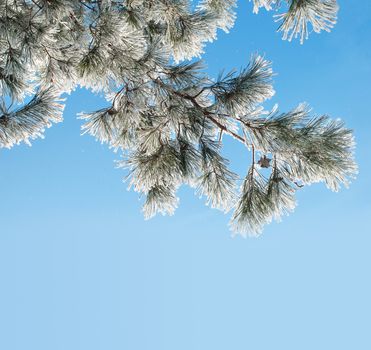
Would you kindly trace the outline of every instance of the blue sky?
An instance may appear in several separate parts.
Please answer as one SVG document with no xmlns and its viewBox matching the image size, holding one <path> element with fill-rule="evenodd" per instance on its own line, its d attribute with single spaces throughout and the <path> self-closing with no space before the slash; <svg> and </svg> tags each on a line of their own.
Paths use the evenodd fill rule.
<svg viewBox="0 0 371 350">
<path fill-rule="evenodd" d="M 114 168 L 113 162 L 118 156 L 88 136 L 80 136 L 81 121 L 76 119 L 76 113 L 104 107 L 104 100 L 85 91 L 78 91 L 68 98 L 64 122 L 47 130 L 45 139 L 34 142 L 32 147 L 22 146 L 0 151 L 0 280 L 0 349 L 9 350 L 175 350 L 247 350 L 284 350 L 371 349 L 371 285 L 370 272 L 371 160 L 371 118 L 369 105 L 371 97 L 371 1 L 340 1 L 339 23 L 331 34 L 312 35 L 305 45 L 281 41 L 271 13 L 251 14 L 252 5 L 240 0 L 238 22 L 229 35 L 219 34 L 219 40 L 208 46 L 204 57 L 211 75 L 215 76 L 223 68 L 229 69 L 246 65 L 251 53 L 258 52 L 274 62 L 276 95 L 270 103 L 279 103 L 282 110 L 287 110 L 306 100 L 318 112 L 342 119 L 355 131 L 360 174 L 350 189 L 333 194 L 322 185 L 314 185 L 304 189 L 298 195 L 299 205 L 294 214 L 280 222 L 269 225 L 258 239 L 231 238 L 227 225 L 229 217 L 209 208 L 188 189 L 180 190 L 181 205 L 173 217 L 157 217 L 149 221 L 143 219 L 137 194 L 128 191 L 122 182 L 123 172 Z M 225 151 L 237 169 L 247 159 L 244 150 L 234 142 L 226 141 Z"/>
</svg>

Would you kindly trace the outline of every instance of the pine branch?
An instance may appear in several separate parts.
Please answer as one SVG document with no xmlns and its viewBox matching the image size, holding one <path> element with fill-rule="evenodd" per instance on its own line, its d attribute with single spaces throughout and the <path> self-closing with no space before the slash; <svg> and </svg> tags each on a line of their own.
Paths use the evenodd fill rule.
<svg viewBox="0 0 371 350">
<path fill-rule="evenodd" d="M 201 61 L 186 62 L 202 55 L 206 43 L 215 40 L 219 30 L 229 31 L 234 25 L 237 0 L 201 0 L 194 4 L 189 0 L 129 0 L 121 1 L 99 0 L 9 0 L 0 2 L 0 92 L 2 96 L 0 120 L 0 147 L 10 147 L 43 136 L 45 129 L 62 120 L 61 94 L 81 86 L 104 95 L 108 105 L 93 112 L 79 114 L 84 121 L 83 131 L 118 151 L 123 158 L 117 165 L 126 169 L 129 186 L 145 197 L 143 211 L 146 219 L 156 214 L 172 214 L 178 205 L 177 190 L 183 183 L 192 186 L 200 196 L 205 196 L 207 204 L 223 211 L 234 210 L 231 225 L 238 233 L 256 235 L 273 219 L 278 220 L 295 207 L 295 191 L 310 183 L 323 182 L 332 190 L 338 190 L 341 185 L 347 185 L 357 172 L 354 156 L 354 143 L 352 132 L 339 121 L 324 115 L 316 116 L 304 105 L 286 113 L 265 112 L 262 104 L 274 95 L 271 63 L 260 56 L 254 56 L 246 68 L 219 76 L 216 81 L 208 76 Z M 255 13 L 261 8 L 283 11 L 276 18 L 285 40 L 299 37 L 302 43 L 312 28 L 315 32 L 328 31 L 335 25 L 338 7 L 336 0 L 252 0 Z M 223 138 L 225 134 L 244 144 L 245 150 L 251 158 L 251 165 L 241 187 L 236 186 L 240 178 L 231 169 L 228 159 L 222 154 Z M 30 102 L 25 98 L 35 94 Z"/>
<path fill-rule="evenodd" d="M 58 93 L 50 89 L 47 90 L 39 91 L 33 98 L 32 100 L 23 107 L 13 112 L 4 111 L 0 118 L 0 147 L 10 148 L 16 144 L 23 142 L 30 144 L 30 140 L 43 136 L 45 129 L 50 127 L 54 123 L 62 122 L 62 114 L 64 106 L 59 103 L 61 100 Z"/>
</svg>

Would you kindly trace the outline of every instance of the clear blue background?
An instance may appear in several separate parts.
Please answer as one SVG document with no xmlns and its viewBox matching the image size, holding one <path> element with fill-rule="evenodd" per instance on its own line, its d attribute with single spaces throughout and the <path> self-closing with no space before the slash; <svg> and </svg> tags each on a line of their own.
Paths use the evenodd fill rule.
<svg viewBox="0 0 371 350">
<path fill-rule="evenodd" d="M 0 152 L 0 349 L 9 350 L 188 350 L 193 349 L 232 350 L 284 350 L 371 349 L 371 283 L 370 278 L 371 152 L 371 1 L 342 1 L 338 24 L 331 34 L 314 35 L 303 45 L 281 41 L 271 13 L 251 14 L 252 6 L 245 0 L 241 0 L 237 24 L 229 35 L 220 34 L 218 41 L 208 46 L 204 57 L 214 77 L 220 69 L 245 66 L 252 52 L 263 53 L 274 62 L 276 95 L 272 102 L 279 102 L 282 110 L 288 110 L 303 101 L 309 102 L 316 112 L 342 118 L 355 131 L 360 174 L 349 190 L 334 194 L 321 185 L 310 186 L 299 193 L 299 206 L 294 214 L 278 224 L 270 224 L 259 239 L 231 238 L 227 227 L 228 217 L 207 207 L 188 189 L 180 190 L 181 204 L 175 216 L 143 221 L 137 194 L 126 191 L 122 171 L 114 168 L 113 160 L 118 157 L 88 136 L 80 137 L 81 122 L 74 117 L 81 110 L 90 111 L 105 105 L 101 99 L 85 91 L 76 92 L 68 98 L 64 123 L 54 126 L 46 132 L 46 139 L 34 142 L 32 147 L 20 146 Z M 243 169 L 247 158 L 244 149 L 232 142 L 227 142 L 225 150 L 230 156 L 234 167 Z"/>
</svg>

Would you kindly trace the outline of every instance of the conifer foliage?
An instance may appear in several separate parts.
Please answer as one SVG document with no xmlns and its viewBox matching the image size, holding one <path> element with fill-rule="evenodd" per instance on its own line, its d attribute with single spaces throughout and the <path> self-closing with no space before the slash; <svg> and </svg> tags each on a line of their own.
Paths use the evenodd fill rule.
<svg viewBox="0 0 371 350">
<path fill-rule="evenodd" d="M 232 211 L 231 227 L 238 234 L 258 235 L 266 223 L 292 211 L 295 206 L 295 191 L 308 184 L 324 181 L 331 190 L 338 190 L 341 184 L 347 185 L 357 170 L 353 157 L 353 135 L 341 121 L 314 115 L 308 106 L 302 105 L 286 113 L 264 110 L 262 103 L 274 95 L 271 63 L 260 56 L 253 56 L 246 68 L 219 76 L 216 80 L 207 76 L 202 62 L 195 60 L 202 54 L 205 43 L 214 40 L 219 29 L 227 31 L 234 25 L 236 0 L 1 0 L 0 5 L 0 147 L 10 147 L 42 136 L 46 128 L 62 120 L 63 100 L 60 96 L 80 86 L 105 94 L 109 107 L 79 116 L 84 120 L 83 131 L 119 151 L 122 157 L 118 165 L 126 169 L 129 186 L 145 196 L 144 215 L 149 218 L 158 213 L 172 214 L 178 205 L 177 190 L 183 183 L 194 187 L 197 194 L 206 198 L 207 204 L 225 212 Z M 251 0 L 254 12 L 261 8 L 280 10 L 276 18 L 284 39 L 307 38 L 309 31 L 329 31 L 336 21 L 337 5 L 335 0 Z M 242 179 L 230 169 L 227 159 L 221 155 L 223 136 L 231 137 L 245 146 L 252 158 L 246 176 Z"/>
</svg>

